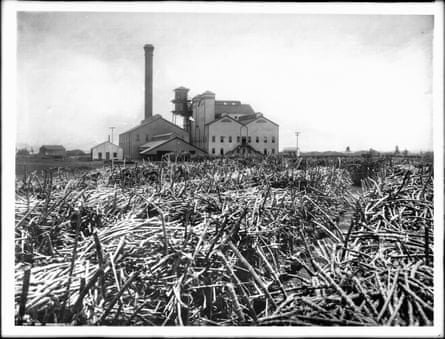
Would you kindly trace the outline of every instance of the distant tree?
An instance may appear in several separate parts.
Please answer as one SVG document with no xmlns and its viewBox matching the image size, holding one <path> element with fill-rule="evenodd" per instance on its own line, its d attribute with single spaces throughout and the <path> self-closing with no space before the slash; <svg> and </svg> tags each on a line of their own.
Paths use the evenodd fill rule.
<svg viewBox="0 0 445 339">
<path fill-rule="evenodd" d="M 408 150 L 406 149 L 403 151 L 403 155 L 406 156 L 408 155 Z"/>
<path fill-rule="evenodd" d="M 18 149 L 16 153 L 16 155 L 28 155 L 30 154 L 28 150 L 25 148 L 21 148 L 23 149 Z"/>
<path fill-rule="evenodd" d="M 346 148 L 346 152 L 349 153 L 351 152 L 350 147 L 351 146 L 347 146 Z"/>
<path fill-rule="evenodd" d="M 397 145 L 396 144 L 395 150 L 395 154 L 400 154 L 399 146 Z"/>
</svg>

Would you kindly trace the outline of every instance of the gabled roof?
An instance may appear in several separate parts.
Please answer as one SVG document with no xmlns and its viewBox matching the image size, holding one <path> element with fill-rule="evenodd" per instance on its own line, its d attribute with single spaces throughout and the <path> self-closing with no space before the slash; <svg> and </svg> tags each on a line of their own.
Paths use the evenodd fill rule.
<svg viewBox="0 0 445 339">
<path fill-rule="evenodd" d="M 279 126 L 279 125 L 263 116 L 264 115 L 259 116 L 253 115 L 246 116 L 242 116 L 237 119 L 232 118 L 230 115 L 226 115 L 218 118 L 206 124 L 205 126 L 207 126 L 219 121 L 225 118 L 228 118 L 240 124 L 241 125 L 247 125 L 256 120 L 260 119 L 264 119 L 277 126 Z"/>
<path fill-rule="evenodd" d="M 110 144 L 116 147 L 120 148 L 120 146 L 110 142 L 111 141 L 106 141 L 104 142 L 103 142 L 97 145 L 92 147 L 91 149 L 93 149 L 106 144 Z"/>
<path fill-rule="evenodd" d="M 228 115 L 224 116 L 222 116 L 204 125 L 206 126 L 210 125 L 216 122 L 220 121 L 224 119 L 229 119 L 241 125 L 243 124 L 238 120 L 235 119 Z"/>
<path fill-rule="evenodd" d="M 181 130 L 183 130 L 181 127 L 163 118 L 160 114 L 156 114 L 140 124 L 140 125 L 134 127 L 120 134 L 121 135 L 125 134 L 130 133 L 142 127 L 150 124 L 155 122 L 159 120 L 162 120 L 167 123 Z"/>
<path fill-rule="evenodd" d="M 184 143 L 189 145 L 193 147 L 202 152 L 207 153 L 207 152 L 192 144 L 177 136 L 176 137 L 168 139 L 153 141 L 147 143 L 139 147 L 142 148 L 146 148 L 138 153 L 140 154 L 144 154 L 154 150 L 159 147 L 165 144 L 177 139 Z"/>
<path fill-rule="evenodd" d="M 251 114 L 251 115 L 240 116 L 238 120 L 242 123 L 245 124 L 247 124 L 257 119 L 257 116 L 255 114 Z"/>
<path fill-rule="evenodd" d="M 65 148 L 61 145 L 43 145 L 40 147 L 47 150 L 60 151 L 65 151 Z"/>
<path fill-rule="evenodd" d="M 259 116 L 253 116 L 247 117 L 247 116 L 238 118 L 243 125 L 247 125 L 253 122 L 254 121 L 261 119 L 263 119 L 277 126 L 279 126 L 279 125 L 267 118 L 263 115 Z"/>
</svg>

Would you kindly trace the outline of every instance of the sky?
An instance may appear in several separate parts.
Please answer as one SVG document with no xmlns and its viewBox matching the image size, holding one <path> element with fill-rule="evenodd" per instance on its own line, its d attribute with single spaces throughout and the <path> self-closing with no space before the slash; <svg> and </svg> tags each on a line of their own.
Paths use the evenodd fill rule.
<svg viewBox="0 0 445 339">
<path fill-rule="evenodd" d="M 189 88 L 191 96 L 210 90 L 216 94 L 216 100 L 241 100 L 279 125 L 279 149 L 296 145 L 295 131 L 299 131 L 299 146 L 301 151 L 344 151 L 348 145 L 352 151 L 372 149 L 392 152 L 397 144 L 401 150 L 425 151 L 433 149 L 432 69 L 433 16 L 417 15 L 262 14 L 158 13 L 50 12 L 19 12 L 17 18 L 17 146 L 31 146 L 36 150 L 43 144 L 63 144 L 66 148 L 87 150 L 106 139 L 114 126 L 114 142 L 118 141 L 117 135 L 139 124 L 144 114 L 144 44 L 154 44 L 153 112 L 171 121 L 173 89 L 182 86 Z"/>
</svg>

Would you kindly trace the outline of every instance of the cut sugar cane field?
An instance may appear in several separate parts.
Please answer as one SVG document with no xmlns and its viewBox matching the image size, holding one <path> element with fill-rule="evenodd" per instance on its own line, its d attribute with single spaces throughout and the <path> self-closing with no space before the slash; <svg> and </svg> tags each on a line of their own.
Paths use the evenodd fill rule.
<svg viewBox="0 0 445 339">
<path fill-rule="evenodd" d="M 15 225 L 15 325 L 48 324 L 84 325 L 201 326 L 432 326 L 434 317 L 434 281 L 433 168 L 431 159 L 375 158 L 343 159 L 287 158 L 272 156 L 261 160 L 224 158 L 215 160 L 179 161 L 167 159 L 157 162 L 142 162 L 76 170 L 60 168 L 26 171 L 16 181 Z"/>
</svg>

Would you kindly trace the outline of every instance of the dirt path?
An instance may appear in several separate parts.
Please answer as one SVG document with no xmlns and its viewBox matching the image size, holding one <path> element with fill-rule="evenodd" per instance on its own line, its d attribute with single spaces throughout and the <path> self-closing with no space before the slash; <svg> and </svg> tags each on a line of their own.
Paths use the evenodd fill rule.
<svg viewBox="0 0 445 339">
<path fill-rule="evenodd" d="M 350 226 L 354 211 L 352 207 L 345 211 L 345 213 L 341 218 L 339 222 L 339 228 L 345 233 L 347 232 Z M 362 193 L 362 191 L 361 187 L 351 186 L 350 191 L 354 198 L 358 198 Z"/>
</svg>

